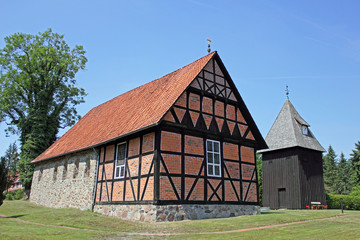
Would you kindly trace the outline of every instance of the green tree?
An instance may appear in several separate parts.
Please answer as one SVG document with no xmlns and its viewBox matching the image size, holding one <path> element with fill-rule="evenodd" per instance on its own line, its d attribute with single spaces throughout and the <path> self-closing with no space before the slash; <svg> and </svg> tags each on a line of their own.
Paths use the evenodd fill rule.
<svg viewBox="0 0 360 240">
<path fill-rule="evenodd" d="M 336 160 L 337 156 L 334 151 L 331 145 L 330 147 L 329 145 L 328 152 L 323 158 L 323 168 L 324 176 L 325 190 L 328 192 L 332 193 L 336 193 L 336 179 L 337 175 L 336 164 Z"/>
<path fill-rule="evenodd" d="M 339 162 L 337 164 L 337 173 L 335 185 L 336 185 L 336 194 L 348 194 L 350 193 L 352 188 L 351 179 L 351 166 L 350 162 L 346 159 L 343 153 L 341 153 Z"/>
<path fill-rule="evenodd" d="M 10 144 L 7 150 L 6 150 L 4 158 L 5 158 L 6 163 L 6 167 L 8 170 L 10 175 L 11 174 L 15 174 L 17 170 L 17 167 L 19 159 L 20 155 L 19 157 L 18 149 L 15 141 L 14 143 Z"/>
<path fill-rule="evenodd" d="M 21 145 L 21 157 L 18 165 L 21 183 L 28 189 L 31 185 L 33 166 L 28 163 L 38 156 L 56 140 L 58 129 L 73 125 L 80 118 L 74 106 L 84 102 L 85 90 L 76 86 L 75 76 L 79 69 L 84 69 L 87 61 L 84 50 L 82 46 L 75 46 L 72 50 L 64 40 L 62 35 L 54 33 L 49 29 L 37 35 L 18 33 L 5 37 L 5 47 L 0 50 L 0 120 L 8 123 L 7 133 L 19 134 Z"/>
<path fill-rule="evenodd" d="M 16 143 L 15 141 L 14 143 L 10 144 L 8 148 L 5 153 L 4 157 L 5 161 L 5 168 L 7 169 L 8 175 L 6 189 L 7 190 L 12 183 L 13 183 L 15 179 L 10 176 L 14 176 L 17 172 L 17 168 L 19 159 L 19 155 Z"/>
<path fill-rule="evenodd" d="M 257 153 L 256 155 L 256 159 L 257 175 L 258 182 L 259 196 L 259 200 L 260 206 L 262 206 L 263 192 L 263 179 L 262 162 L 262 155 Z"/>
<path fill-rule="evenodd" d="M 0 207 L 3 203 L 4 198 L 5 200 L 5 195 L 3 194 L 7 187 L 7 179 L 8 173 L 5 165 L 6 161 L 4 157 L 1 157 L 0 164 Z"/>
<path fill-rule="evenodd" d="M 359 140 L 356 144 L 355 142 L 355 148 L 350 155 L 351 156 L 350 160 L 352 168 L 352 173 L 353 171 L 352 177 L 352 181 L 354 186 L 360 186 L 360 142 Z"/>
</svg>

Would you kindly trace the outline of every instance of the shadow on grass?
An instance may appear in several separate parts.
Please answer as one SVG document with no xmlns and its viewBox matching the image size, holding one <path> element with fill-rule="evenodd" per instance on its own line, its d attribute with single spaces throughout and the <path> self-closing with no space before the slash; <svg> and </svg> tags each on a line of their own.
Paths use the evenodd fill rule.
<svg viewBox="0 0 360 240">
<path fill-rule="evenodd" d="M 19 218 L 27 215 L 15 215 L 13 216 L 9 216 L 5 218 Z"/>
<path fill-rule="evenodd" d="M 276 212 L 273 211 L 269 212 L 265 211 L 267 212 L 261 212 L 260 216 L 261 215 L 276 214 L 285 214 L 285 212 L 278 211 Z"/>
</svg>

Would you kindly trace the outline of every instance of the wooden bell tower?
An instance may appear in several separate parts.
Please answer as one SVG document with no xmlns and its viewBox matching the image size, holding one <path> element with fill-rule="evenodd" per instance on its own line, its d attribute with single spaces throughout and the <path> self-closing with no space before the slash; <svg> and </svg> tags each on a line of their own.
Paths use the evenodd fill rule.
<svg viewBox="0 0 360 240">
<path fill-rule="evenodd" d="M 322 159 L 322 152 L 326 151 L 319 143 L 309 128 L 311 126 L 298 114 L 288 97 L 276 119 L 265 140 L 269 149 L 261 151 L 263 163 L 263 206 L 273 209 L 287 208 L 288 209 L 303 209 L 312 202 L 319 202 L 326 205 L 323 176 Z"/>
</svg>

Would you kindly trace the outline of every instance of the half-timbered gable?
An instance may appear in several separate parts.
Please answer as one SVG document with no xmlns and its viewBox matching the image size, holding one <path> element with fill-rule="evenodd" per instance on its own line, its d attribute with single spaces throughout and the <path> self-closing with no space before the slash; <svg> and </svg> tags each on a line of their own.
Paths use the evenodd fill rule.
<svg viewBox="0 0 360 240">
<path fill-rule="evenodd" d="M 264 148 L 266 144 L 218 54 L 214 52 L 174 72 L 119 96 L 93 109 L 62 137 L 47 150 L 33 161 L 37 172 L 42 164 L 58 157 L 66 158 L 67 154 L 91 149 L 99 155 L 94 173 L 94 190 L 92 207 L 95 211 L 128 219 L 151 220 L 175 220 L 199 218 L 222 217 L 249 214 L 258 211 L 258 189 L 256 175 L 255 151 Z M 177 210 L 180 203 L 182 208 L 176 212 L 166 211 L 168 215 L 163 214 L 164 207 Z M 34 187 L 33 200 L 41 192 L 38 187 Z M 228 211 L 223 212 L 218 206 L 228 206 Z M 35 185 L 39 186 L 40 181 L 34 181 Z"/>
<path fill-rule="evenodd" d="M 257 203 L 258 199 L 256 174 L 255 153 L 256 142 L 252 131 L 259 131 L 248 123 L 244 116 L 249 117 L 247 110 L 220 59 L 214 58 L 209 61 L 165 115 L 163 119 L 163 126 L 161 134 L 160 191 L 159 200 L 169 202 L 175 201 L 188 202 L 206 202 Z"/>
</svg>

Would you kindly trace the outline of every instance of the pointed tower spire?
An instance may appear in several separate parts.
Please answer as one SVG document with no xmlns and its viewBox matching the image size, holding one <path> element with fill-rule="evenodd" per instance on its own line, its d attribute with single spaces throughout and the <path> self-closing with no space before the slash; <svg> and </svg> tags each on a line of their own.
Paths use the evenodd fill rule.
<svg viewBox="0 0 360 240">
<path fill-rule="evenodd" d="M 269 148 L 269 149 L 262 151 L 264 152 L 293 147 L 301 147 L 318 151 L 325 152 L 325 150 L 320 144 L 312 133 L 309 128 L 310 126 L 300 115 L 296 110 L 288 98 L 286 100 L 281 110 L 271 128 L 265 140 Z"/>
</svg>

